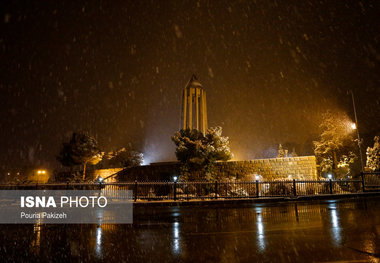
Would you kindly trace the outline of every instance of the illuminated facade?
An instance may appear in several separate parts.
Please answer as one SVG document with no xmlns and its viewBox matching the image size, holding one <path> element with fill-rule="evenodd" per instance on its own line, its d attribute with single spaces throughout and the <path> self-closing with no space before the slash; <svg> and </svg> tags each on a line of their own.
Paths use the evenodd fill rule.
<svg viewBox="0 0 380 263">
<path fill-rule="evenodd" d="M 206 97 L 206 93 L 200 83 L 193 74 L 183 91 L 182 98 L 181 126 L 182 129 L 196 129 L 200 131 L 205 135 L 207 128 L 207 116 Z"/>
</svg>

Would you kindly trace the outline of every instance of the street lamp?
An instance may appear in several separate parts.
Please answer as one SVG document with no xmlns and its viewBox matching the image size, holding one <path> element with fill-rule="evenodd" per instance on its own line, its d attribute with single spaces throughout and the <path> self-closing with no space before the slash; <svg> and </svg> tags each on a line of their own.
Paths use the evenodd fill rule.
<svg viewBox="0 0 380 263">
<path fill-rule="evenodd" d="M 352 100 L 354 113 L 355 119 L 355 123 L 351 127 L 357 131 L 357 138 L 356 140 L 358 144 L 360 156 L 361 168 L 362 173 L 364 169 L 363 163 L 363 159 L 361 147 L 362 139 L 360 137 L 358 125 L 356 109 L 354 97 L 353 91 L 351 90 L 350 89 Z"/>
</svg>

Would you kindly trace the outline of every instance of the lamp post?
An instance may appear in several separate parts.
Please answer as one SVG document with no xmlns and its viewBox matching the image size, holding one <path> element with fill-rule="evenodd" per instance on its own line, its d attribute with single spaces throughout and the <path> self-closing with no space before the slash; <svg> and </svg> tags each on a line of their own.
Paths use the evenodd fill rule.
<svg viewBox="0 0 380 263">
<path fill-rule="evenodd" d="M 352 90 L 350 90 L 351 95 L 352 99 L 354 113 L 355 121 L 355 125 L 352 126 L 353 129 L 356 129 L 357 133 L 357 139 L 356 139 L 358 144 L 360 155 L 361 169 L 362 173 L 364 169 L 363 163 L 363 159 L 361 147 L 362 139 L 360 138 L 359 129 L 357 118 L 356 108 L 355 104 L 354 95 Z"/>
</svg>

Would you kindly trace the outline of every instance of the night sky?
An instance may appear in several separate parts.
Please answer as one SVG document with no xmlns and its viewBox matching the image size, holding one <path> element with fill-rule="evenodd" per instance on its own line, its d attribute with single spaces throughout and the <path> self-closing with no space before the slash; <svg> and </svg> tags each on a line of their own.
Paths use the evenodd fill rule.
<svg viewBox="0 0 380 263">
<path fill-rule="evenodd" d="M 39 164 L 57 167 L 58 163 L 55 158 L 63 141 L 67 140 L 73 131 L 86 130 L 97 138 L 102 149 L 106 151 L 132 144 L 134 148 L 143 152 L 147 162 L 174 160 L 174 145 L 169 138 L 180 126 L 180 99 L 182 90 L 194 72 L 207 92 L 209 126 L 222 126 L 224 135 L 229 136 L 232 150 L 238 160 L 272 156 L 278 143 L 295 144 L 299 154 L 312 154 L 311 141 L 318 136 L 318 125 L 321 113 L 328 109 L 353 119 L 352 101 L 346 91 L 353 89 L 356 99 L 360 132 L 369 137 L 379 133 L 380 127 L 380 15 L 378 1 L 200 1 L 23 1 L 1 1 L 0 6 L 0 115 L 0 164 L 3 169 Z"/>
</svg>

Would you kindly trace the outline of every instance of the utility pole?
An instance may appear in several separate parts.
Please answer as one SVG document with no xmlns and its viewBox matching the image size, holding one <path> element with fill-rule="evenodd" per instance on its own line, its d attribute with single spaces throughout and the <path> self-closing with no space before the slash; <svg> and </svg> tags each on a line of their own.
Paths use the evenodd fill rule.
<svg viewBox="0 0 380 263">
<path fill-rule="evenodd" d="M 360 138 L 359 129 L 357 118 L 356 108 L 355 104 L 354 95 L 352 90 L 350 90 L 351 95 L 352 99 L 353 106 L 354 112 L 355 120 L 357 135 L 357 141 L 359 149 L 360 154 L 361 168 L 361 172 L 365 171 L 364 170 L 363 161 L 362 151 L 361 149 L 362 139 Z"/>
</svg>

